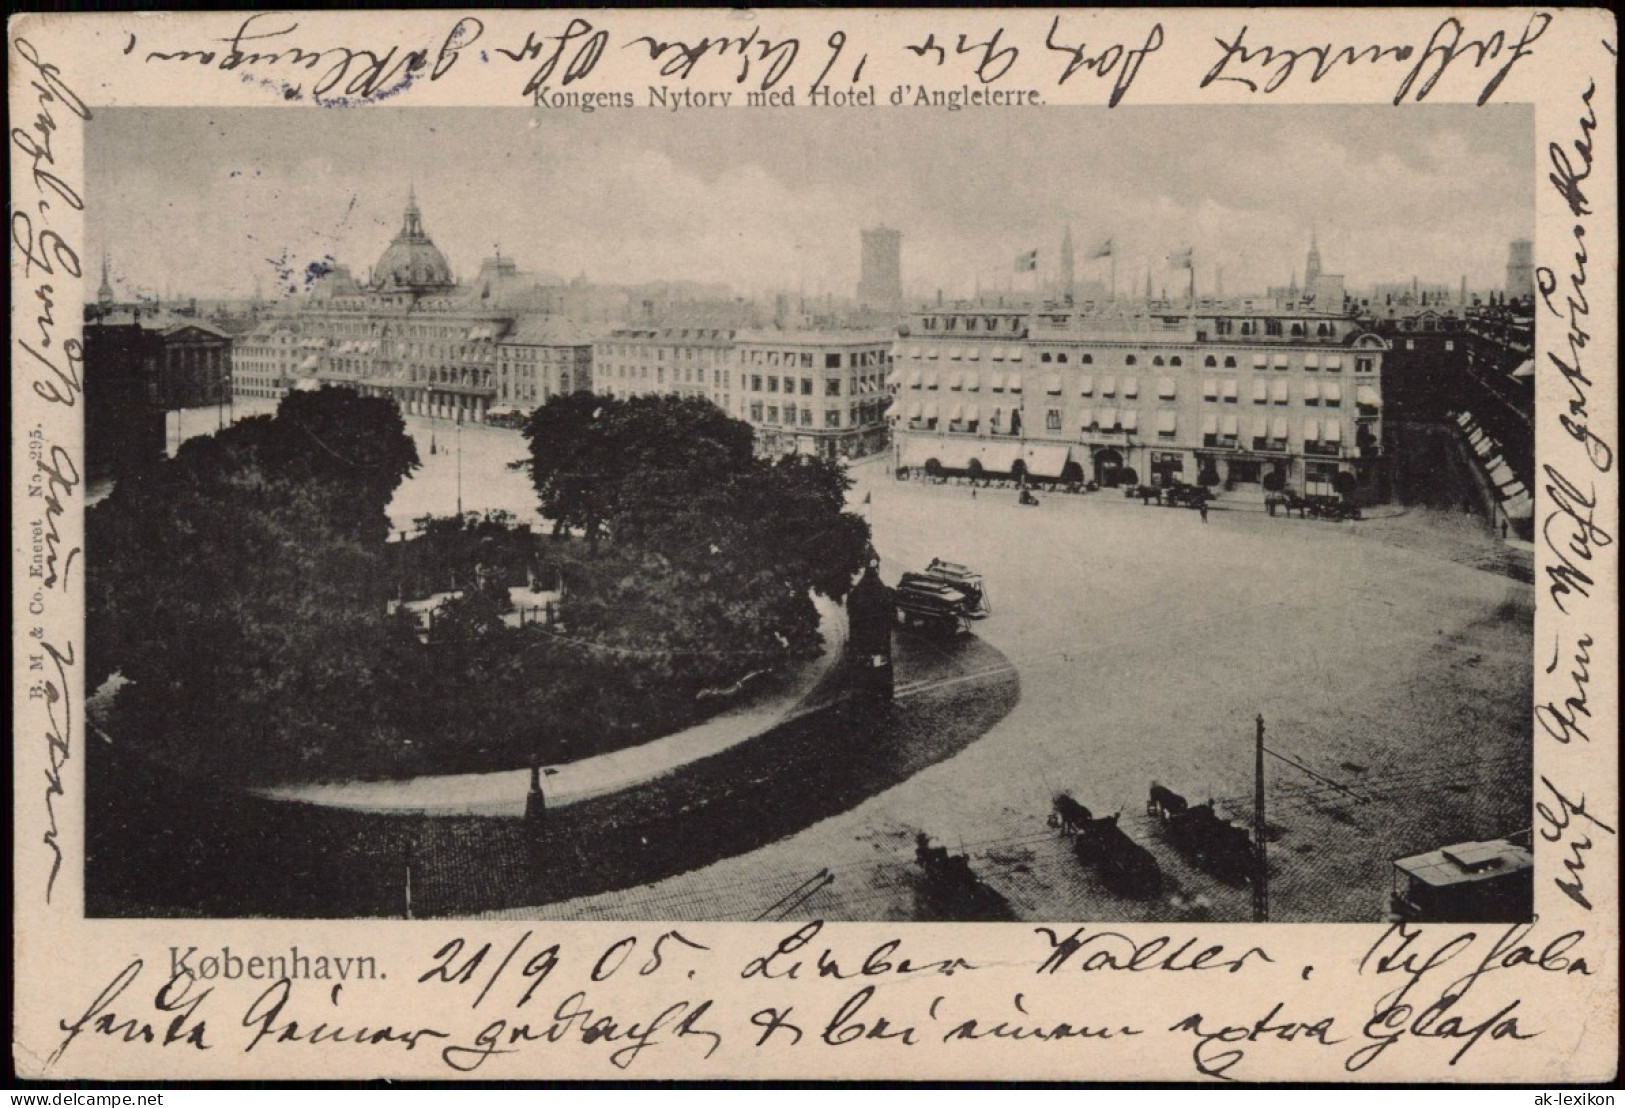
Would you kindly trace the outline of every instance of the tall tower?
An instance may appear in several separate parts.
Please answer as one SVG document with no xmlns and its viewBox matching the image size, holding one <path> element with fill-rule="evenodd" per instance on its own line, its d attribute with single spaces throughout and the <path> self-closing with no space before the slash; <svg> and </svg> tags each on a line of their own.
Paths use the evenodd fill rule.
<svg viewBox="0 0 1625 1108">
<path fill-rule="evenodd" d="M 1526 239 L 1517 239 L 1510 242 L 1505 281 L 1505 295 L 1510 300 L 1515 301 L 1535 296 L 1533 243 Z"/>
<path fill-rule="evenodd" d="M 857 299 L 861 307 L 892 311 L 900 309 L 903 303 L 903 290 L 901 276 L 901 231 L 883 227 L 861 230 L 862 251 L 860 280 L 857 290 Z"/>
<path fill-rule="evenodd" d="M 1075 262 L 1074 245 L 1069 225 L 1065 232 L 1060 250 L 1060 295 L 1067 302 L 1073 301 L 1075 293 Z"/>
<path fill-rule="evenodd" d="M 109 274 L 109 261 L 107 253 L 104 249 L 101 268 L 101 280 L 97 295 L 97 301 L 99 306 L 105 309 L 113 306 L 115 299 L 115 295 L 110 283 Z"/>
<path fill-rule="evenodd" d="M 1318 230 L 1312 225 L 1311 245 L 1307 256 L 1304 277 L 1304 288 L 1312 291 L 1322 271 L 1321 256 L 1318 247 Z"/>
<path fill-rule="evenodd" d="M 1151 271 L 1149 265 L 1146 272 L 1144 291 L 1145 300 L 1149 303 L 1154 297 Z"/>
</svg>

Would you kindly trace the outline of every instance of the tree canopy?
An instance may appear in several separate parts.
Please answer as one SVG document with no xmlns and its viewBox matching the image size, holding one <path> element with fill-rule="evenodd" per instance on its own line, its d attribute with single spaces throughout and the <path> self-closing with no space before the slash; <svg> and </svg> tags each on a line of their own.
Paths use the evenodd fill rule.
<svg viewBox="0 0 1625 1108">
<path fill-rule="evenodd" d="M 843 506 L 850 482 L 839 463 L 810 458 L 756 459 L 750 429 L 704 401 L 663 397 L 621 401 L 581 394 L 555 399 L 531 417 L 532 473 L 545 510 L 584 530 L 592 542 L 541 539 L 505 513 L 420 520 L 414 538 L 390 544 L 386 508 L 398 484 L 418 466 L 416 450 L 393 403 L 340 389 L 291 394 L 275 413 L 184 444 L 176 457 L 119 486 L 88 515 L 89 677 L 94 688 L 116 669 L 128 680 L 114 702 L 114 734 L 170 767 L 224 782 L 253 783 L 470 771 L 561 761 L 657 737 L 716 708 L 707 692 L 822 650 L 814 593 L 842 599 L 869 551 L 868 526 Z M 556 593 L 543 618 L 513 612 L 509 588 L 530 583 Z M 390 601 L 439 598 L 430 626 Z"/>
</svg>

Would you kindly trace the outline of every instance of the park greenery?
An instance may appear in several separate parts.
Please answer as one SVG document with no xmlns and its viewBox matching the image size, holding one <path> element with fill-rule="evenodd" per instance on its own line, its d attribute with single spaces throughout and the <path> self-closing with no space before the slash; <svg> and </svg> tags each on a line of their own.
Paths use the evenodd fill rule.
<svg viewBox="0 0 1625 1108">
<path fill-rule="evenodd" d="M 92 689 L 118 674 L 108 736 L 183 776 L 238 785 L 486 770 L 561 762 L 641 742 L 696 720 L 726 702 L 710 693 L 821 651 L 813 592 L 841 600 L 868 550 L 867 524 L 843 508 L 849 480 L 838 464 L 810 458 L 756 459 L 749 428 L 702 400 L 563 396 L 535 411 L 526 427 L 529 469 L 553 534 L 536 534 L 504 513 L 421 519 L 404 541 L 391 542 L 386 506 L 418 465 L 417 453 L 393 402 L 332 388 L 287 396 L 273 416 L 246 419 L 124 480 L 87 515 L 88 676 Z M 517 585 L 556 597 L 545 618 L 516 619 L 510 592 Z M 430 630 L 408 608 L 427 599 L 435 610 Z"/>
</svg>

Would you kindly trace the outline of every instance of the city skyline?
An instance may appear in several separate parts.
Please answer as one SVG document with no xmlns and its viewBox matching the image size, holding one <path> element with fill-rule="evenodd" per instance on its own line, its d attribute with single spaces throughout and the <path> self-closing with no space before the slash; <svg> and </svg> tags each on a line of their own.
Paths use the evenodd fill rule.
<svg viewBox="0 0 1625 1108">
<path fill-rule="evenodd" d="M 1467 283 L 1474 290 L 1502 286 L 1508 241 L 1533 236 L 1533 115 L 1524 105 L 1485 109 L 1443 105 L 1398 112 L 1377 108 L 1223 108 L 1053 109 L 1045 113 L 801 112 L 728 111 L 664 117 L 641 111 L 538 115 L 524 109 L 391 109 L 310 117 L 290 109 L 109 109 L 96 116 L 87 145 L 88 235 L 95 257 L 107 250 L 118 295 L 177 293 L 234 298 L 284 286 L 330 255 L 362 277 L 396 230 L 409 186 L 417 189 L 426 227 L 465 281 L 498 248 L 528 271 L 613 285 L 673 281 L 728 282 L 740 296 L 787 290 L 850 297 L 859 277 L 860 229 L 884 224 L 903 232 L 903 283 L 910 296 L 1032 289 L 1034 276 L 1012 273 L 1015 254 L 1038 249 L 1037 279 L 1055 279 L 1063 233 L 1072 228 L 1079 284 L 1108 280 L 1109 262 L 1089 259 L 1101 238 L 1114 239 L 1119 294 L 1139 290 L 1149 268 L 1158 289 L 1182 292 L 1185 278 L 1166 263 L 1168 253 L 1193 247 L 1199 291 L 1210 292 L 1219 265 L 1227 293 L 1262 292 L 1298 276 L 1314 232 L 1328 272 L 1344 274 L 1352 292 L 1379 282 Z M 863 159 L 843 156 L 861 141 L 873 148 Z"/>
</svg>

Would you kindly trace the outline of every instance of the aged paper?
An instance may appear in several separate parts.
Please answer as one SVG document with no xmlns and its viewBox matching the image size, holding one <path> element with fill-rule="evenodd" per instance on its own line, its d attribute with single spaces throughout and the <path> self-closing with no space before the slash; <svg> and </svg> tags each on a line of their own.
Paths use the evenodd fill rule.
<svg viewBox="0 0 1625 1108">
<path fill-rule="evenodd" d="M 1618 1056 L 1616 24 L 1584 9 L 1041 11 L 34 14 L 11 19 L 15 1069 L 28 1079 L 945 1079 L 1583 1083 L 1613 1078 Z M 661 457 L 624 488 L 601 550 L 596 516 L 551 538 L 523 459 L 530 411 L 588 389 L 594 420 L 675 393 L 750 425 L 746 455 L 824 457 L 853 475 L 845 510 L 891 591 L 796 595 L 772 667 L 727 663 L 697 602 L 773 535 L 823 552 L 789 493 L 699 539 L 720 566 L 660 595 L 674 558 L 642 561 L 611 589 L 596 566 L 744 482 L 793 472 L 743 456 L 731 481 L 660 487 Z M 412 439 L 417 467 L 375 488 L 356 427 L 385 410 Z M 436 578 L 420 517 L 457 515 L 488 543 Z M 503 587 L 482 654 L 448 631 L 494 579 Z M 317 525 L 370 495 L 375 515 L 341 543 Z M 508 580 L 490 568 L 518 522 L 536 527 Z M 304 434 L 283 478 L 264 471 L 286 427 Z M 631 455 L 622 450 L 561 470 L 590 480 Z M 560 663 L 539 668 L 491 643 L 528 643 Z M 657 631 L 615 624 L 638 604 Z"/>
</svg>

